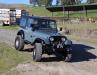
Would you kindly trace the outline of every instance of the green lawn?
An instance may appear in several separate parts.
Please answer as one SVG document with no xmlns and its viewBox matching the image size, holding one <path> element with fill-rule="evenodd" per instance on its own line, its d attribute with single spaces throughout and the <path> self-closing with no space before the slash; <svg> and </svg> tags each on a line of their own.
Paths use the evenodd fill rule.
<svg viewBox="0 0 97 75">
<path fill-rule="evenodd" d="M 18 30 L 19 28 L 19 26 L 17 25 L 15 26 L 0 26 L 0 29 L 12 30 Z"/>
<path fill-rule="evenodd" d="M 26 6 L 25 9 L 30 12 L 30 15 L 32 15 L 32 14 L 36 16 L 51 16 L 53 14 L 44 8 L 46 7 L 34 7 Z"/>
<path fill-rule="evenodd" d="M 7 72 L 12 68 L 16 66 L 21 63 L 28 62 L 29 62 L 33 59 L 31 57 L 33 56 L 29 54 L 30 53 L 16 51 L 16 50 L 12 48 L 8 45 L 4 43 L 0 43 L 0 75 L 3 73 L 6 73 Z"/>
</svg>

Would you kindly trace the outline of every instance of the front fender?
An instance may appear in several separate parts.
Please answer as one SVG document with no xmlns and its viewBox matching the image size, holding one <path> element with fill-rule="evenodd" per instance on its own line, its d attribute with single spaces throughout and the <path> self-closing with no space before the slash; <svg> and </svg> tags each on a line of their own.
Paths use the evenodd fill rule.
<svg viewBox="0 0 97 75">
<path fill-rule="evenodd" d="M 23 30 L 19 30 L 17 33 L 17 35 L 21 35 L 23 39 L 25 38 L 24 31 Z"/>
<path fill-rule="evenodd" d="M 67 40 L 63 43 L 67 46 L 71 46 L 72 45 L 72 41 L 71 40 Z"/>
<path fill-rule="evenodd" d="M 50 44 L 50 41 L 48 39 L 44 39 L 45 44 Z"/>
<path fill-rule="evenodd" d="M 34 38 L 34 39 L 33 43 L 37 41 L 35 40 L 42 41 L 46 44 L 50 44 L 50 41 L 46 38 Z"/>
</svg>

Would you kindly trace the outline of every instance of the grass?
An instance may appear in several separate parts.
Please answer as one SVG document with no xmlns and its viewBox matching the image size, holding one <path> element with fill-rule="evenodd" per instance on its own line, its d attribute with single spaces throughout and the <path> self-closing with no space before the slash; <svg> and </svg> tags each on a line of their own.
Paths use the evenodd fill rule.
<svg viewBox="0 0 97 75">
<path fill-rule="evenodd" d="M 80 24 L 76 23 L 78 24 L 74 23 L 65 23 L 64 25 L 62 24 L 58 24 L 58 27 L 61 27 L 69 29 L 82 30 L 86 30 L 91 29 L 92 30 L 97 29 L 97 23 L 78 23 Z"/>
<path fill-rule="evenodd" d="M 67 35 L 67 37 L 73 40 L 81 41 L 90 43 L 97 44 L 97 39 L 95 38 L 91 38 L 90 35 L 89 35 L 84 31 L 87 30 L 85 31 L 92 30 L 97 30 L 97 23 L 82 23 L 84 24 L 80 23 L 78 24 L 76 23 L 65 23 L 64 25 L 60 24 L 58 25 L 59 29 L 61 27 L 64 29 L 65 28 L 69 30 L 74 30 L 73 34 L 71 31 L 72 34 L 71 35 Z M 85 34 L 89 36 L 88 37 L 84 36 Z"/>
<path fill-rule="evenodd" d="M 32 15 L 43 16 L 50 16 L 48 17 L 52 16 L 52 14 L 52 13 L 48 11 L 45 7 L 41 6 L 37 7 L 39 6 L 35 7 L 31 5 L 25 4 L 13 4 L 10 6 L 11 5 L 7 5 L 3 6 L 4 4 L 2 6 L 2 7 L 9 8 L 14 8 L 23 10 L 23 9 L 28 11 L 28 13 L 29 11 L 31 15 L 34 14 Z M 77 11 L 79 12 L 75 11 L 74 12 L 70 12 L 70 17 L 86 17 L 86 15 L 85 11 Z M 87 17 L 97 17 L 97 10 L 88 10 L 87 13 L 88 11 Z M 64 11 L 60 12 L 54 12 L 54 15 L 53 16 L 60 17 L 58 16 L 63 17 L 65 15 L 65 17 L 67 17 L 67 11 L 65 11 L 65 14 L 63 12 Z"/>
<path fill-rule="evenodd" d="M 32 14 L 36 16 L 52 16 L 52 13 L 45 9 L 45 7 L 32 7 L 26 6 L 25 9 L 30 12 L 30 15 L 32 15 Z"/>
<path fill-rule="evenodd" d="M 15 25 L 17 26 L 0 26 L 0 29 L 12 30 L 18 30 L 19 28 L 19 26 Z"/>
<path fill-rule="evenodd" d="M 30 60 L 32 59 L 30 54 L 17 51 L 6 44 L 4 43 L 0 43 L 0 75 L 3 73 L 6 73 L 7 72 L 12 68 L 16 66 L 21 63 L 26 62 L 32 61 Z"/>
<path fill-rule="evenodd" d="M 36 7 L 29 5 L 25 5 L 24 7 L 29 13 L 30 11 L 31 16 L 33 13 L 33 15 L 40 16 L 46 16 L 51 17 L 52 16 L 52 12 L 48 11 L 45 7 L 39 6 L 41 7 Z M 86 15 L 85 11 L 79 11 L 81 12 L 77 11 L 79 12 L 75 11 L 77 12 L 70 12 L 70 17 L 86 17 Z M 55 17 L 65 17 L 63 16 L 68 17 L 67 11 L 66 10 L 64 14 L 63 11 L 61 12 L 54 12 L 53 15 Z M 88 17 L 97 17 L 96 12 L 97 14 L 97 10 L 92 10 L 90 11 L 89 9 L 87 16 Z"/>
<path fill-rule="evenodd" d="M 91 18 L 92 17 L 97 18 L 97 10 L 90 10 L 92 11 L 88 11 L 87 16 L 86 15 L 85 11 L 79 11 L 81 12 L 78 11 L 74 12 L 70 12 L 69 15 L 70 18 L 75 17 L 79 17 L 80 18 L 84 17 Z M 67 11 L 64 12 L 66 13 L 60 12 L 54 12 L 54 15 L 52 16 L 59 17 L 68 17 Z"/>
<path fill-rule="evenodd" d="M 72 40 L 80 41 L 89 43 L 96 44 L 97 44 L 97 39 L 89 38 L 82 37 L 74 35 L 67 35 L 68 38 Z"/>
<path fill-rule="evenodd" d="M 53 14 L 46 9 L 47 8 L 40 6 L 42 7 L 35 7 L 30 5 L 26 5 L 24 8 L 28 11 L 29 11 L 31 15 L 34 14 L 32 15 L 43 16 L 47 16 L 51 17 L 52 15 Z M 70 12 L 70 17 L 86 17 L 86 15 L 85 11 L 79 11 L 81 12 L 77 11 L 75 12 Z M 61 12 L 54 12 L 53 16 L 56 17 L 65 17 L 63 16 L 68 17 L 67 11 L 66 10 L 64 14 L 63 11 Z M 97 10 L 88 10 L 87 17 L 97 17 Z"/>
</svg>

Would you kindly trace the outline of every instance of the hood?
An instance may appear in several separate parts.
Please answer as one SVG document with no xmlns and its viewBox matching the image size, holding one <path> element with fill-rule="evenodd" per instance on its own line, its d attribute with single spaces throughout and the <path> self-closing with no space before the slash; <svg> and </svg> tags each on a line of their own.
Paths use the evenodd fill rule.
<svg viewBox="0 0 97 75">
<path fill-rule="evenodd" d="M 35 32 L 39 35 L 38 36 L 46 38 L 49 38 L 51 36 L 63 36 L 59 33 L 57 32 L 59 31 L 53 30 L 40 30 Z"/>
</svg>

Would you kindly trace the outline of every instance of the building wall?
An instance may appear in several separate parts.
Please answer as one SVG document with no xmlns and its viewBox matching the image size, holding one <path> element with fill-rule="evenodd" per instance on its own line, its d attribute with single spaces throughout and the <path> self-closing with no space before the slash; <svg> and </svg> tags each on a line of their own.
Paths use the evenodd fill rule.
<svg viewBox="0 0 97 75">
<path fill-rule="evenodd" d="M 16 17 L 19 18 L 21 17 L 21 10 L 17 9 L 16 10 Z"/>
<path fill-rule="evenodd" d="M 10 9 L 0 9 L 0 22 L 2 22 L 6 24 L 10 24 L 11 23 L 10 20 L 11 22 L 10 18 L 11 20 L 11 15 L 9 14 L 13 11 L 10 11 Z M 16 12 L 15 17 L 16 19 L 21 17 L 21 10 L 17 9 L 15 9 L 15 14 Z"/>
<path fill-rule="evenodd" d="M 2 21 L 6 24 L 8 22 L 10 22 L 10 10 L 8 9 L 0 9 L 0 21 Z"/>
</svg>

